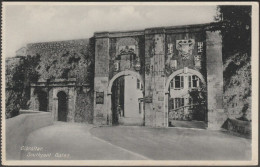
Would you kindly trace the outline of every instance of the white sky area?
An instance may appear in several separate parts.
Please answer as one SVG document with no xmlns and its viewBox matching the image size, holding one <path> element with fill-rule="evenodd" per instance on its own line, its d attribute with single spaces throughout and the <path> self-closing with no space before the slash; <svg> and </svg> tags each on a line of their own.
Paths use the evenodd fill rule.
<svg viewBox="0 0 260 167">
<path fill-rule="evenodd" d="M 5 5 L 4 8 L 5 15 L 4 20 L 4 28 L 6 55 L 8 57 L 15 56 L 15 51 L 26 45 L 28 43 L 77 39 L 88 38 L 93 36 L 94 32 L 103 31 L 113 31 L 138 30 L 152 27 L 169 26 L 195 24 L 206 23 L 213 22 L 216 14 L 216 6 L 157 6 L 152 5 L 146 6 L 115 5 L 103 6 L 97 5 L 93 6 L 79 6 L 41 5 Z"/>
</svg>

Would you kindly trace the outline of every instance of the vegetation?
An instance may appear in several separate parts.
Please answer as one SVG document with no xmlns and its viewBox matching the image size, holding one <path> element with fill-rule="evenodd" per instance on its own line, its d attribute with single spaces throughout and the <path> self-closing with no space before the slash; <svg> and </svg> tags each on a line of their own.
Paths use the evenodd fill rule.
<svg viewBox="0 0 260 167">
<path fill-rule="evenodd" d="M 218 21 L 222 23 L 220 27 L 223 39 L 223 54 L 224 70 L 223 74 L 224 78 L 224 94 L 228 97 L 227 101 L 230 103 L 234 103 L 237 104 L 237 102 L 244 104 L 240 111 L 236 111 L 241 113 L 240 120 L 246 120 L 247 113 L 251 111 L 249 106 L 251 93 L 251 6 L 218 6 L 218 12 L 215 18 L 217 22 Z M 235 93 L 235 95 L 230 95 L 231 92 Z M 244 98 L 238 98 L 242 96 Z"/>
<path fill-rule="evenodd" d="M 202 88 L 198 89 L 193 89 L 189 91 L 189 94 L 192 100 L 193 105 L 192 108 L 193 113 L 192 118 L 195 120 L 201 121 L 205 121 L 206 118 L 207 108 L 206 104 L 207 100 L 207 95 L 206 88 L 204 85 Z"/>
<path fill-rule="evenodd" d="M 7 64 L 6 69 L 6 118 L 9 118 L 18 115 L 20 109 L 28 109 L 30 104 L 30 84 L 41 80 L 65 79 L 72 78 L 76 78 L 77 82 L 75 83 L 80 86 L 84 84 L 91 86 L 87 93 L 91 95 L 94 85 L 94 53 L 91 47 L 84 45 L 77 48 L 65 48 L 64 50 L 52 51 L 51 52 L 47 51 L 40 52 L 32 56 L 28 55 L 25 57 L 21 57 L 19 61 Z M 82 93 L 82 89 L 77 89 L 78 93 Z M 90 105 L 87 102 L 86 105 Z"/>
<path fill-rule="evenodd" d="M 37 56 L 33 56 L 21 57 L 19 61 L 15 64 L 13 68 L 7 66 L 6 73 L 6 118 L 14 117 L 14 116 L 18 115 L 21 108 L 26 109 L 29 107 L 30 90 L 29 88 L 30 82 L 35 82 L 37 81 L 39 77 L 39 73 L 35 70 L 35 68 L 38 64 L 40 57 L 40 55 L 35 55 Z"/>
</svg>

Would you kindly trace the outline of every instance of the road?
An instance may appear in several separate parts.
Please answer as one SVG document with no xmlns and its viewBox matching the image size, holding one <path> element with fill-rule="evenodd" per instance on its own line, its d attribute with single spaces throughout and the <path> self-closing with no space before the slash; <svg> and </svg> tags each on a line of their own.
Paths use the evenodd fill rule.
<svg viewBox="0 0 260 167">
<path fill-rule="evenodd" d="M 21 158 L 25 160 L 145 160 L 149 159 L 156 160 L 242 160 L 249 159 L 251 155 L 250 150 L 251 143 L 249 139 L 242 138 L 214 131 L 178 128 L 160 128 L 138 127 L 117 126 L 111 127 L 94 127 L 91 125 L 72 123 L 68 123 L 56 122 L 54 125 L 42 128 L 31 133 L 28 137 L 24 145 Z"/>
<path fill-rule="evenodd" d="M 109 142 L 113 144 L 124 148 L 131 151 L 144 155 L 150 159 L 157 160 L 247 160 L 251 159 L 251 143 L 250 139 L 247 139 L 230 135 L 219 131 L 214 131 L 184 128 L 160 128 L 138 127 L 128 127 L 119 126 L 115 127 L 106 127 L 94 128 L 90 130 L 91 134 Z"/>
<path fill-rule="evenodd" d="M 92 127 L 91 125 L 72 123 L 57 122 L 52 126 L 45 127 L 31 133 L 28 137 L 24 145 L 24 149 L 22 152 L 21 159 L 24 160 L 112 160 L 116 159 L 121 160 L 143 160 L 148 158 L 141 155 L 129 151 L 109 143 L 93 136 L 88 132 Z"/>
</svg>

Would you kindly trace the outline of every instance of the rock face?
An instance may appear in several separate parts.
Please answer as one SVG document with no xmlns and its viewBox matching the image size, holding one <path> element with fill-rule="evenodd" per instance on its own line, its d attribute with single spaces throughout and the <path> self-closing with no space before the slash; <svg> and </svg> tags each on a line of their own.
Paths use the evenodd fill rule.
<svg viewBox="0 0 260 167">
<path fill-rule="evenodd" d="M 244 115 L 245 118 L 250 121 L 252 120 L 251 115 L 251 93 L 252 89 L 251 84 L 252 79 L 251 78 L 251 64 L 250 55 L 246 54 L 243 54 L 237 53 L 232 56 L 231 56 L 225 61 L 224 66 L 224 108 L 229 117 L 235 119 L 235 118 L 239 118 Z"/>
</svg>

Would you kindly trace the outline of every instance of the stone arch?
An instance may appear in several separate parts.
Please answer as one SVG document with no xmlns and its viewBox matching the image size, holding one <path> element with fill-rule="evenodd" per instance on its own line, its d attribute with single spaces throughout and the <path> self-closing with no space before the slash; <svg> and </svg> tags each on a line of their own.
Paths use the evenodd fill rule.
<svg viewBox="0 0 260 167">
<path fill-rule="evenodd" d="M 68 95 L 63 91 L 59 91 L 56 96 L 57 96 L 58 100 L 58 121 L 60 121 L 67 122 L 68 108 Z"/>
<path fill-rule="evenodd" d="M 111 125 L 112 125 L 112 103 L 111 98 L 112 92 L 111 92 L 114 81 L 118 78 L 123 76 L 127 76 L 130 75 L 136 77 L 138 79 L 139 79 L 143 86 L 144 86 L 144 82 L 140 74 L 136 72 L 128 70 L 124 71 L 122 71 L 117 74 L 109 81 L 107 89 L 106 104 L 107 108 L 108 120 L 108 124 Z M 143 96 L 144 94 L 144 89 L 143 91 Z"/>
<path fill-rule="evenodd" d="M 48 96 L 47 92 L 43 91 L 39 91 L 41 92 L 38 92 L 38 96 L 39 106 L 39 111 L 48 111 Z"/>
<path fill-rule="evenodd" d="M 168 102 L 169 88 L 171 80 L 176 76 L 185 72 L 185 69 L 180 69 L 176 71 L 171 74 L 168 78 L 165 85 L 165 112 L 166 110 L 165 115 L 166 113 L 165 118 L 165 122 L 168 128 L 169 125 L 167 124 L 169 123 L 168 120 L 168 104 L 169 106 Z M 206 84 L 205 80 L 201 73 L 198 71 L 191 69 L 186 68 L 188 74 L 189 73 L 190 73 L 198 76 L 203 84 Z"/>
<path fill-rule="evenodd" d="M 167 94 L 168 90 L 171 80 L 175 77 L 175 76 L 180 74 L 183 73 L 184 73 L 184 69 L 179 69 L 181 70 L 178 70 L 172 73 L 168 78 L 166 83 L 166 87 L 165 88 Z M 191 69 L 187 69 L 187 72 L 191 73 L 198 76 L 201 80 L 203 84 L 205 84 L 205 80 L 201 73 L 198 71 Z"/>
<path fill-rule="evenodd" d="M 124 71 L 122 71 L 118 73 L 114 76 L 113 77 L 109 82 L 107 90 L 109 96 L 110 93 L 111 95 L 111 91 L 113 83 L 116 79 L 122 76 L 125 76 L 130 75 L 135 77 L 140 80 L 143 86 L 144 86 L 144 82 L 140 74 L 136 72 L 128 70 Z"/>
<path fill-rule="evenodd" d="M 33 95 L 35 98 L 36 105 L 34 106 L 35 108 L 33 109 L 40 111 L 46 111 L 47 113 L 48 109 L 48 94 L 47 90 L 43 88 L 38 87 L 34 89 L 33 94 Z"/>
</svg>

